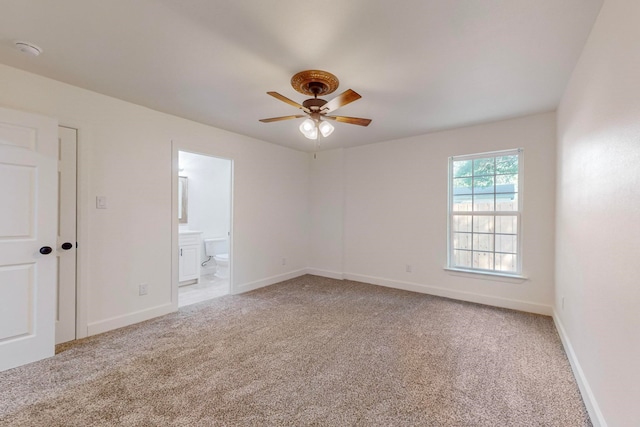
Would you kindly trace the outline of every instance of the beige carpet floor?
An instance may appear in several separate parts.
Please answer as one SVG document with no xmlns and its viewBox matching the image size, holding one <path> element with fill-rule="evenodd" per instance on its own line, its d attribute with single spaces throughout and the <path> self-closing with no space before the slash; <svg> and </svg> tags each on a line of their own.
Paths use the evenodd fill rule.
<svg viewBox="0 0 640 427">
<path fill-rule="evenodd" d="M 302 426 L 591 426 L 552 318 L 358 283 L 305 276 L 242 295 L 223 297 L 183 308 L 177 313 L 59 347 L 56 357 L 0 373 L 0 426 Z"/>
</svg>

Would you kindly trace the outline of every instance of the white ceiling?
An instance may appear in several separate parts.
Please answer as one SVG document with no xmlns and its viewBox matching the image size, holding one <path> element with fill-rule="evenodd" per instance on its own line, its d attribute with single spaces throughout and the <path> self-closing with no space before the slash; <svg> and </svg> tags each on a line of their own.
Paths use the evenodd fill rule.
<svg viewBox="0 0 640 427">
<path fill-rule="evenodd" d="M 291 75 L 306 69 L 322 69 L 337 75 L 341 85 L 327 100 L 351 87 L 364 98 L 337 110 L 334 114 L 374 119 L 369 128 L 334 122 L 336 131 L 321 142 L 321 149 L 354 146 L 422 134 L 437 130 L 555 110 L 603 0 L 326 0 L 320 1 L 276 0 L 3 0 L 0 5 L 0 62 L 15 67 L 161 111 L 267 141 L 305 151 L 314 150 L 314 143 L 301 135 L 297 128 L 299 120 L 265 124 L 257 121 L 261 118 L 296 114 L 300 111 L 265 94 L 274 90 L 300 103 L 307 98 L 290 87 Z M 27 57 L 13 47 L 12 40 L 28 40 L 45 50 L 39 58 Z"/>
</svg>

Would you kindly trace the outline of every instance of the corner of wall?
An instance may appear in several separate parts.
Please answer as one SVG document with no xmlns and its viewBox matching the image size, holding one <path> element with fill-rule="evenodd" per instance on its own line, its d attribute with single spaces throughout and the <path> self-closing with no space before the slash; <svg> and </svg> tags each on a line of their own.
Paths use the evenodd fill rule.
<svg viewBox="0 0 640 427">
<path fill-rule="evenodd" d="M 553 320 L 573 371 L 575 377 L 584 402 L 594 427 L 608 427 L 604 418 L 587 379 L 580 364 L 572 345 L 560 318 L 554 307 L 553 312 Z"/>
<path fill-rule="evenodd" d="M 238 285 L 232 290 L 232 294 L 236 295 L 258 289 L 278 283 L 287 280 L 302 276 L 307 274 L 307 269 L 300 269 L 277 275 L 265 278 L 255 281 Z"/>
</svg>

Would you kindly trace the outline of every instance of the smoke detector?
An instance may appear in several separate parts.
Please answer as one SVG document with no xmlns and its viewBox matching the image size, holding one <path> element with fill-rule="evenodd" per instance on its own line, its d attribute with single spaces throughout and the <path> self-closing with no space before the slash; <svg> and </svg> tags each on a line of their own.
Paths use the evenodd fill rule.
<svg viewBox="0 0 640 427">
<path fill-rule="evenodd" d="M 27 55 L 36 57 L 42 53 L 42 49 L 36 45 L 32 43 L 23 41 L 14 41 L 14 45 L 18 50 Z"/>
</svg>

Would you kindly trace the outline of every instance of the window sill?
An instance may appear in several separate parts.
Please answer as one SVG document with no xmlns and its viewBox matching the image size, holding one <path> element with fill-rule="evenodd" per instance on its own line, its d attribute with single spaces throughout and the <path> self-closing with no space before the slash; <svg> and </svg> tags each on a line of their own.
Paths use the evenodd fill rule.
<svg viewBox="0 0 640 427">
<path fill-rule="evenodd" d="M 489 280 L 494 279 L 500 280 L 501 279 L 513 279 L 511 281 L 518 283 L 528 280 L 528 277 L 523 275 L 494 272 L 473 270 L 459 268 L 445 267 L 444 270 L 449 271 L 453 273 L 459 273 L 459 275 L 466 277 L 475 277 L 481 279 Z"/>
</svg>

